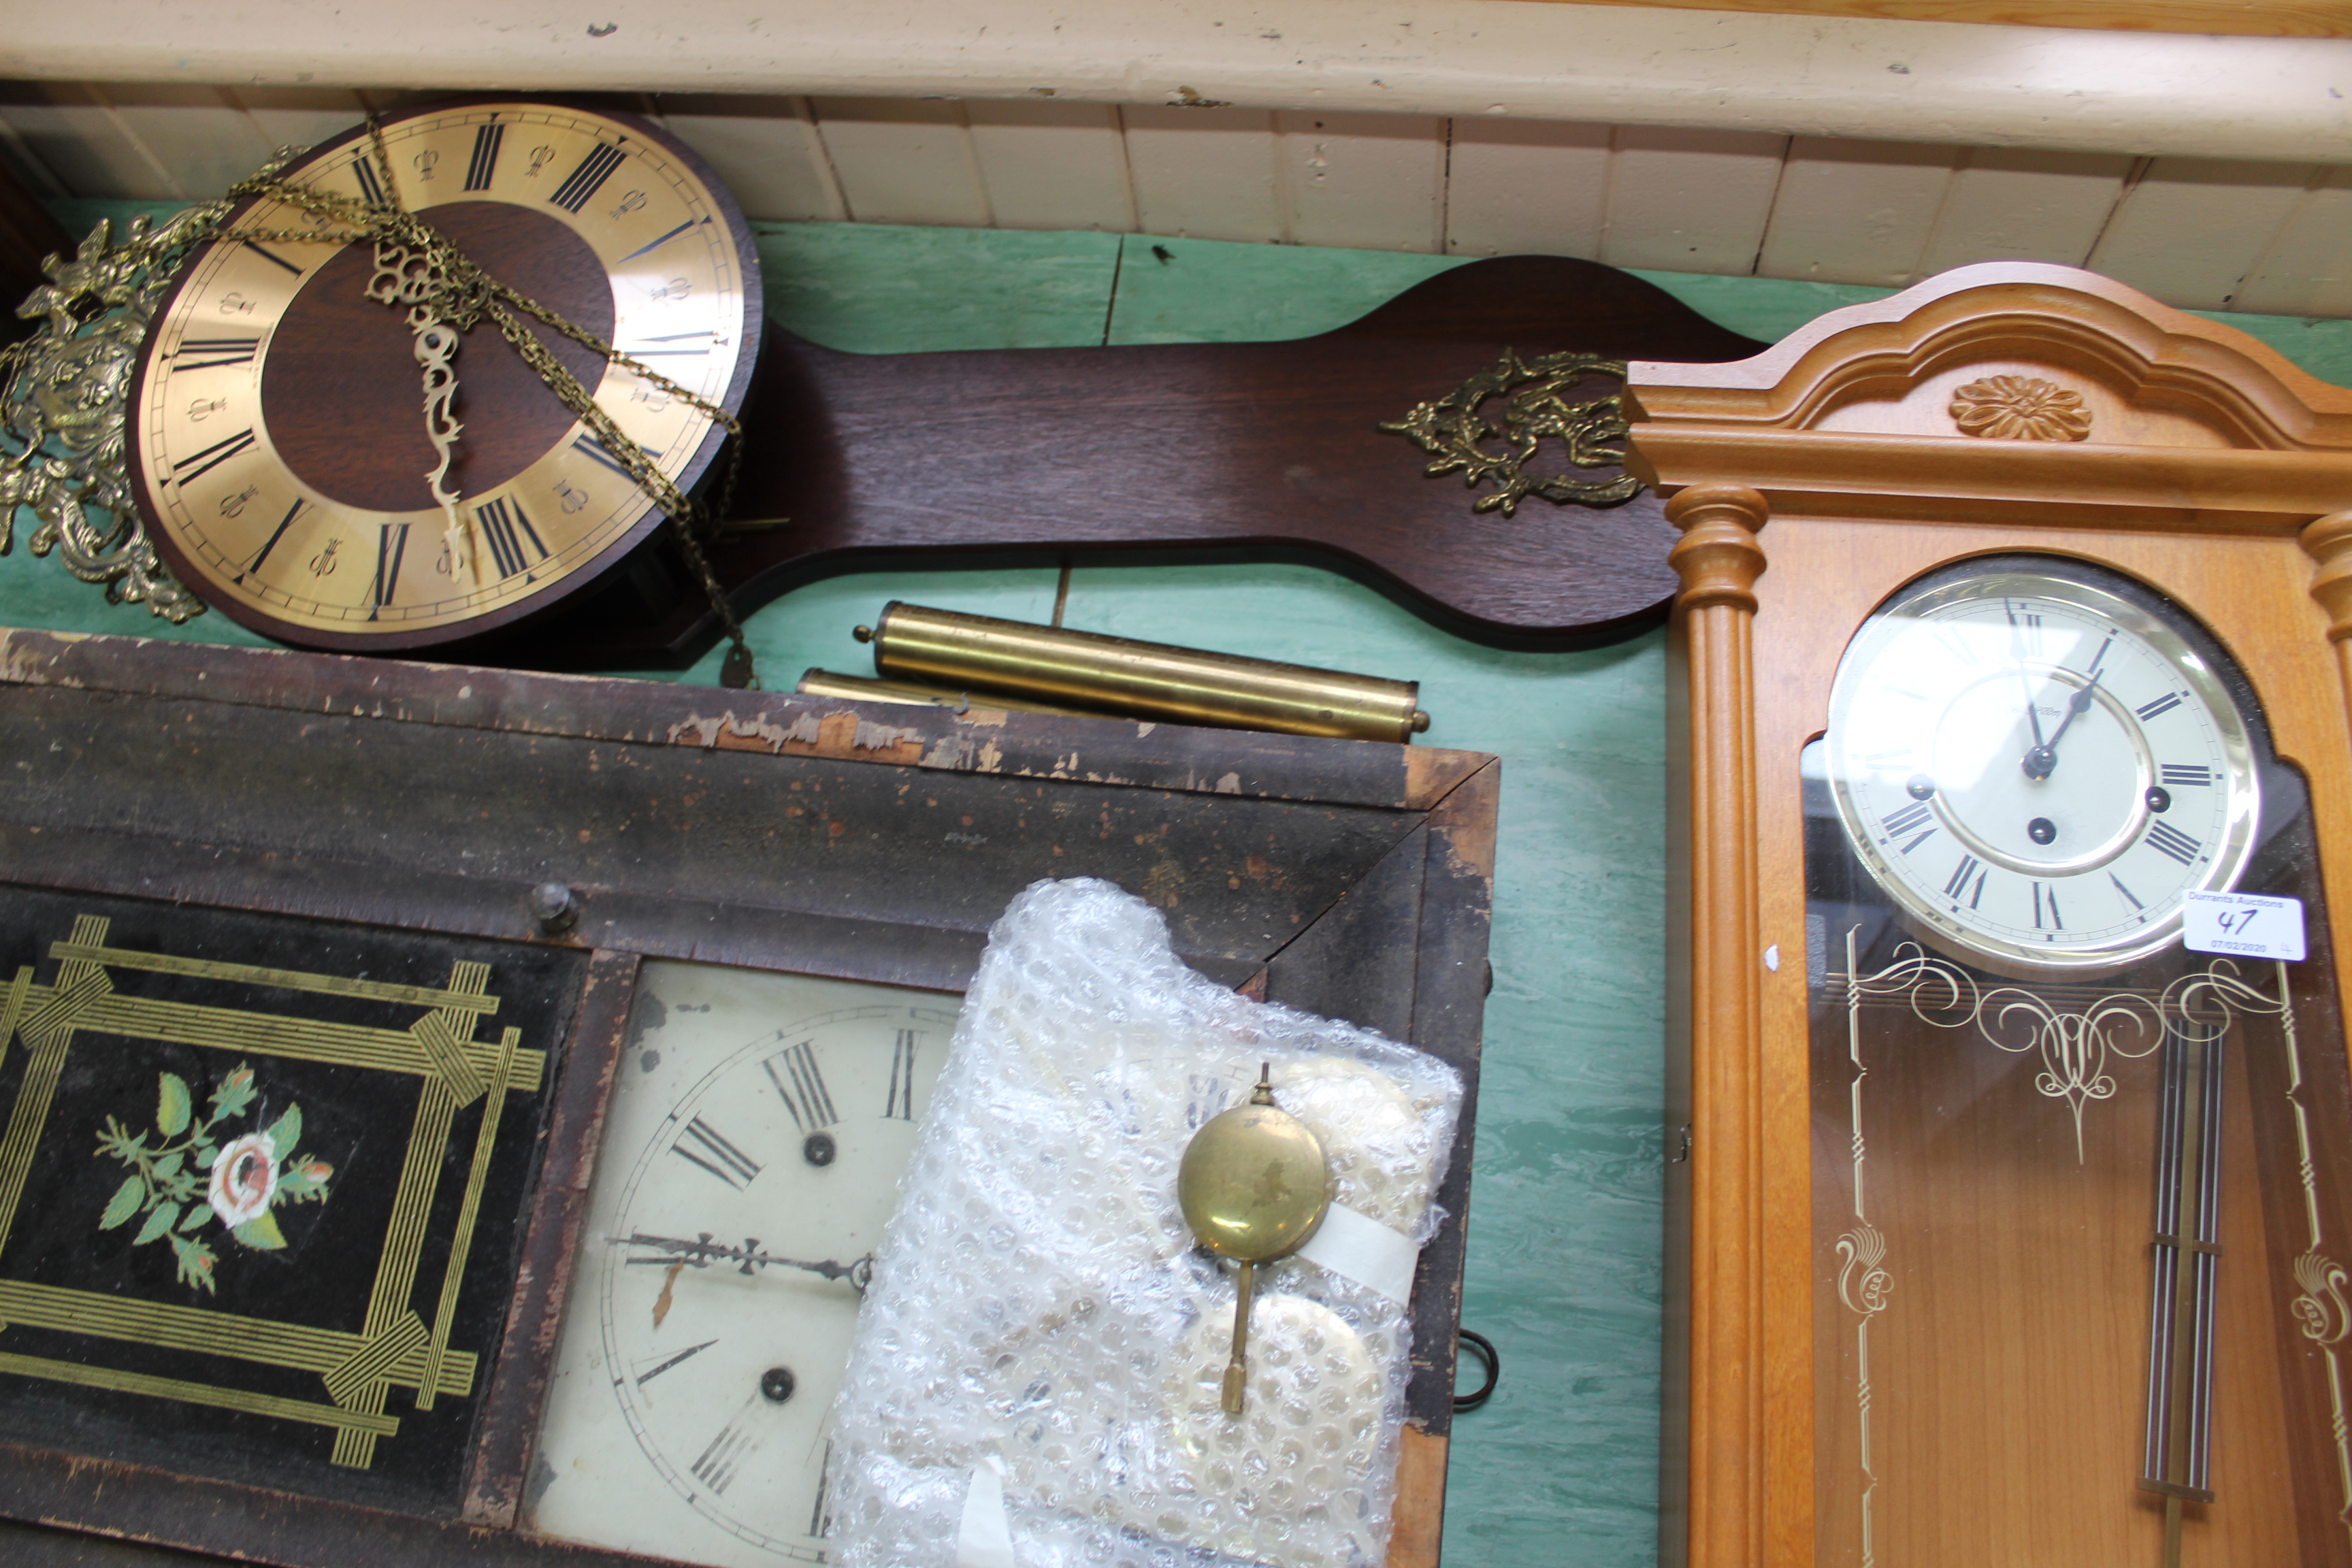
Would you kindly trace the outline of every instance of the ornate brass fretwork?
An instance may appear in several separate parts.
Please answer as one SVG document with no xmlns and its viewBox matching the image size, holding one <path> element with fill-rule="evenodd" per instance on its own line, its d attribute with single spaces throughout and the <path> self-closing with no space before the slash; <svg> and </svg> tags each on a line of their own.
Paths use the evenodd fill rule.
<svg viewBox="0 0 2352 1568">
<path fill-rule="evenodd" d="M 1402 420 L 1380 424 L 1381 429 L 1406 436 L 1437 458 L 1423 470 L 1427 478 L 1461 472 L 1469 489 L 1491 481 L 1498 488 L 1474 502 L 1473 512 L 1514 515 L 1519 501 L 1531 494 L 1558 504 L 1615 505 L 1639 494 L 1643 484 L 1628 473 L 1592 481 L 1568 473 L 1538 478 L 1523 471 L 1546 437 L 1560 440 L 1574 468 L 1595 469 L 1622 466 L 1627 426 L 1620 394 L 1573 403 L 1567 395 L 1583 380 L 1595 374 L 1623 378 L 1626 363 L 1592 353 L 1561 352 L 1524 362 L 1508 347 L 1496 364 L 1433 402 L 1418 403 Z M 1481 409 L 1491 400 L 1501 399 L 1500 416 L 1491 417 Z"/>
<path fill-rule="evenodd" d="M 202 613 L 205 606 L 163 566 L 139 520 L 127 468 L 124 424 L 128 379 L 152 318 L 187 253 L 213 235 L 232 204 L 219 201 L 184 210 L 158 227 L 145 216 L 134 217 L 118 242 L 110 220 L 100 221 L 69 260 L 51 257 L 44 268 L 50 279 L 16 308 L 18 316 L 45 321 L 37 334 L 0 355 L 5 391 L 0 391 L 0 555 L 12 548 L 16 510 L 25 506 L 37 519 L 27 543 L 37 557 L 55 552 L 75 578 L 103 586 L 110 603 L 146 603 L 152 613 L 177 626 Z M 282 151 L 257 177 L 271 178 L 293 153 Z"/>
</svg>

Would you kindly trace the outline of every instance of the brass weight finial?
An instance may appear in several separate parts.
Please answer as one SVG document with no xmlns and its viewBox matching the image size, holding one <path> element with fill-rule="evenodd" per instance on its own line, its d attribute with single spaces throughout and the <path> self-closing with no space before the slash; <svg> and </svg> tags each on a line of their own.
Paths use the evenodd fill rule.
<svg viewBox="0 0 2352 1568">
<path fill-rule="evenodd" d="M 1288 1256 L 1310 1240 L 1327 1212 L 1329 1177 L 1325 1152 L 1310 1128 L 1274 1104 L 1269 1064 L 1262 1064 L 1260 1079 L 1247 1103 L 1223 1111 L 1205 1123 L 1189 1142 L 1179 1169 L 1179 1202 L 1187 1222 L 1202 1246 L 1240 1264 L 1232 1356 L 1223 1374 L 1222 1406 L 1226 1414 L 1239 1414 L 1244 1407 L 1248 1329 L 1255 1265 Z"/>
</svg>

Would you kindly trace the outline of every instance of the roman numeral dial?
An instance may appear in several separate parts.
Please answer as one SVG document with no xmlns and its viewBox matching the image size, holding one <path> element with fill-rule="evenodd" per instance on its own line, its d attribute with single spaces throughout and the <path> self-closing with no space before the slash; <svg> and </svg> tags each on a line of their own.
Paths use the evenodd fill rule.
<svg viewBox="0 0 2352 1568">
<path fill-rule="evenodd" d="M 148 531 L 176 577 L 247 624 L 295 645 L 390 652 L 463 638 L 544 607 L 617 564 L 665 520 L 638 477 L 648 470 L 690 492 L 719 453 L 704 407 L 551 334 L 541 334 L 618 427 L 625 447 L 608 450 L 487 322 L 458 336 L 452 514 L 437 504 L 423 476 L 434 464 L 415 339 L 404 313 L 373 300 L 373 247 L 300 237 L 333 231 L 294 205 L 265 201 L 190 256 L 162 310 L 136 380 L 131 464 Z M 473 262 L 716 406 L 740 408 L 761 332 L 757 266 L 748 230 L 697 156 L 658 126 L 625 115 L 515 100 L 394 112 L 381 120 L 382 156 L 363 134 L 327 146 L 289 166 L 284 178 L 342 198 L 425 214 Z"/>
<path fill-rule="evenodd" d="M 955 1028 L 954 996 L 654 960 L 646 963 L 584 1228 L 583 1252 L 541 1443 L 556 1473 L 536 1515 L 542 1532 L 688 1561 L 738 1561 L 742 1539 L 767 1555 L 814 1564 L 824 1562 L 828 1425 L 875 1253 Z"/>
<path fill-rule="evenodd" d="M 2169 604 L 2090 567 L 1962 564 L 1899 595 L 1852 640 L 1832 686 L 1829 731 L 1806 767 L 1822 780 L 1854 858 L 1914 931 L 1940 947 L 2015 967 L 2113 971 L 2179 940 L 2183 893 L 2231 886 L 2250 855 L 2259 797 L 2247 723 L 2215 669 L 2222 656 Z"/>
</svg>

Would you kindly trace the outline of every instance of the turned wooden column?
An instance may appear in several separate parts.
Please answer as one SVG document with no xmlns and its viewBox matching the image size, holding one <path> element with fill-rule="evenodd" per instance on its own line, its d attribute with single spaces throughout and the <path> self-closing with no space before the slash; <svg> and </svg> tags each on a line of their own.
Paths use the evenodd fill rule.
<svg viewBox="0 0 2352 1568">
<path fill-rule="evenodd" d="M 1767 564 L 1757 537 L 1769 515 L 1765 497 L 1745 487 L 1710 483 L 1683 489 L 1667 503 L 1665 516 L 1683 534 L 1669 557 L 1682 583 L 1674 614 L 1686 679 L 1688 881 L 1690 1196 L 1686 1521 L 1690 1568 L 1755 1568 L 1763 1561 L 1766 1461 L 1762 1016 L 1753 658 L 1756 581 Z"/>
<path fill-rule="evenodd" d="M 2309 592 L 2329 616 L 2328 638 L 2336 645 L 2348 712 L 2352 710 L 2352 511 L 2338 511 L 2317 518 L 2302 530 L 2299 541 L 2316 566 Z"/>
</svg>

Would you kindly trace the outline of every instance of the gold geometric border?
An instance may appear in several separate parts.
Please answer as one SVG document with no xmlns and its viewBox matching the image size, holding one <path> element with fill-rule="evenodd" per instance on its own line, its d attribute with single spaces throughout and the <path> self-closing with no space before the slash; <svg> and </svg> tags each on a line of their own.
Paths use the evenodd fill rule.
<svg viewBox="0 0 2352 1568">
<path fill-rule="evenodd" d="M 520 1030 L 506 1027 L 495 1042 L 473 1038 L 478 1021 L 499 1011 L 487 963 L 457 962 L 446 988 L 411 986 L 109 947 L 106 918 L 79 916 L 71 938 L 50 946 L 60 965 L 54 984 L 37 984 L 31 965 L 19 969 L 0 1003 L 0 1066 L 11 1043 L 21 1038 L 28 1054 L 25 1079 L 0 1139 L 0 1256 L 5 1250 L 66 1058 L 77 1034 L 110 1036 L 410 1075 L 422 1079 L 408 1146 L 360 1334 L 0 1279 L 0 1332 L 13 1322 L 316 1373 L 330 1403 L 284 1399 L 219 1385 L 0 1352 L 0 1372 L 332 1426 L 335 1465 L 369 1468 L 378 1438 L 394 1436 L 400 1423 L 383 1413 L 392 1386 L 412 1389 L 417 1409 L 472 1392 L 478 1358 L 447 1343 L 506 1095 L 537 1093 L 545 1077 L 545 1052 L 520 1048 Z M 406 1030 L 368 1027 L 253 1011 L 124 996 L 114 990 L 108 969 L 135 970 L 352 997 L 427 1009 Z M 486 1101 L 430 1328 L 411 1303 L 455 1113 L 479 1098 Z"/>
</svg>

